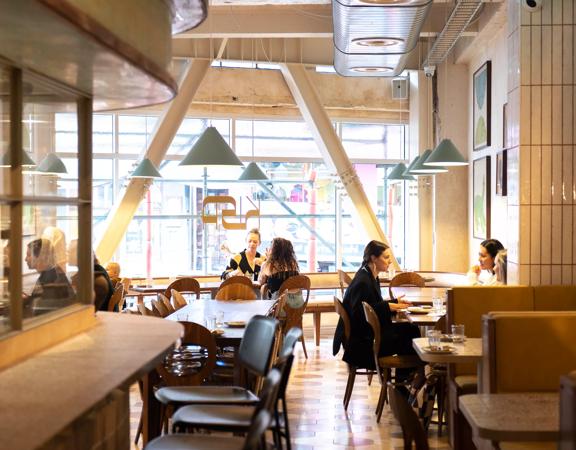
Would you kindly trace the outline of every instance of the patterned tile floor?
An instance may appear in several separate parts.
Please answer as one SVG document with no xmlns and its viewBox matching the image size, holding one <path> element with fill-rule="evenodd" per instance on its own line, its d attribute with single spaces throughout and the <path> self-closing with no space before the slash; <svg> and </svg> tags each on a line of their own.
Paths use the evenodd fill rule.
<svg viewBox="0 0 576 450">
<path fill-rule="evenodd" d="M 376 449 L 403 449 L 403 443 L 400 427 L 392 416 L 389 407 L 385 406 L 381 422 L 377 424 L 374 412 L 379 392 L 379 384 L 375 378 L 371 387 L 367 385 L 366 377 L 357 377 L 348 413 L 343 410 L 342 400 L 347 378 L 347 369 L 340 357 L 333 357 L 331 353 L 331 338 L 322 338 L 320 347 L 315 347 L 311 338 L 307 339 L 308 360 L 306 360 L 299 344 L 288 390 L 289 415 L 294 450 L 353 449 L 371 450 Z M 141 405 L 137 389 L 133 388 L 131 398 L 132 435 L 134 434 L 138 423 Z M 435 424 L 429 430 L 430 449 L 450 449 L 446 437 L 438 438 Z"/>
</svg>

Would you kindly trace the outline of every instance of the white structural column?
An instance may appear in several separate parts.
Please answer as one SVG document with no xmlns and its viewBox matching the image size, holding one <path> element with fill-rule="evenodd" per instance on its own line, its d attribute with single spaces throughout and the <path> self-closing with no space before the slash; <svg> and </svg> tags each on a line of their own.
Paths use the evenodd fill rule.
<svg viewBox="0 0 576 450">
<path fill-rule="evenodd" d="M 179 93 L 166 108 L 159 120 L 148 148 L 144 156 L 149 158 L 153 164 L 157 166 L 162 162 L 171 143 L 186 114 L 188 108 L 210 65 L 210 59 L 193 59 L 189 66 L 179 89 Z M 100 261 L 105 263 L 110 260 L 124 235 L 140 203 L 151 184 L 151 179 L 131 179 L 120 201 L 115 204 L 107 220 L 107 227 L 96 248 L 96 253 Z"/>
<path fill-rule="evenodd" d="M 310 129 L 327 165 L 338 173 L 349 196 L 369 237 L 383 242 L 390 246 L 389 242 L 382 229 L 364 191 L 362 184 L 337 135 L 330 119 L 326 113 L 315 90 L 307 77 L 303 64 L 297 64 L 289 63 L 280 65 L 283 76 L 302 114 Z M 399 270 L 399 266 L 396 259 L 392 253 L 393 265 Z"/>
</svg>

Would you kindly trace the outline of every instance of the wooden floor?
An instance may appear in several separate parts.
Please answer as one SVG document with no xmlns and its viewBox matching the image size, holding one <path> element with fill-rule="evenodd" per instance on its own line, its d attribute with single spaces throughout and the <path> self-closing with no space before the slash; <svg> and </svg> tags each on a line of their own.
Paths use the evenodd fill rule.
<svg viewBox="0 0 576 450">
<path fill-rule="evenodd" d="M 341 361 L 341 356 L 333 357 L 331 352 L 332 342 L 328 337 L 321 339 L 321 347 L 315 347 L 312 339 L 307 339 L 309 360 L 305 359 L 300 344 L 297 348 L 297 354 L 288 389 L 288 400 L 293 446 L 294 450 L 349 449 L 404 449 L 400 428 L 392 417 L 388 404 L 385 408 L 380 424 L 376 423 L 374 412 L 379 392 L 379 384 L 375 378 L 372 386 L 367 385 L 366 377 L 357 377 L 348 413 L 342 408 L 342 400 L 347 378 L 347 368 Z M 131 404 L 132 435 L 137 427 L 141 404 L 137 389 L 132 389 Z M 437 438 L 436 426 L 432 425 L 429 433 L 430 449 L 450 449 L 446 437 Z"/>
</svg>

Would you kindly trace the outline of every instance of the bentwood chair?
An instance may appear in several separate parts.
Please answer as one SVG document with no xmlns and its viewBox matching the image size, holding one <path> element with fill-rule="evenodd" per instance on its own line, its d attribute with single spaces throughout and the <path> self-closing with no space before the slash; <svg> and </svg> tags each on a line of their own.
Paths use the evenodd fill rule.
<svg viewBox="0 0 576 450">
<path fill-rule="evenodd" d="M 108 312 L 113 312 L 115 311 L 120 312 L 122 310 L 122 306 L 124 302 L 124 287 L 122 284 L 118 283 L 114 290 L 114 292 L 108 303 Z"/>
<path fill-rule="evenodd" d="M 391 377 L 391 369 L 404 369 L 415 368 L 426 365 L 417 355 L 405 355 L 379 356 L 381 344 L 381 326 L 377 315 L 373 308 L 367 303 L 363 301 L 363 306 L 366 318 L 373 331 L 374 336 L 373 345 L 373 351 L 377 375 L 381 385 L 381 389 L 376 411 L 378 424 L 380 421 L 384 405 L 387 400 L 387 384 Z"/>
<path fill-rule="evenodd" d="M 154 309 L 151 309 L 147 308 L 143 302 L 138 302 L 137 305 L 137 309 L 140 313 L 140 314 L 144 316 L 157 317 L 161 317 L 158 311 L 153 308 Z"/>
<path fill-rule="evenodd" d="M 389 295 L 392 300 L 396 299 L 393 293 L 393 287 L 408 286 L 425 287 L 425 282 L 424 278 L 415 272 L 401 272 L 396 275 L 390 280 L 389 285 Z"/>
<path fill-rule="evenodd" d="M 251 284 L 248 287 L 246 284 L 236 283 L 232 283 L 224 286 L 219 289 L 215 296 L 215 300 L 256 300 L 257 296 Z"/>
<path fill-rule="evenodd" d="M 178 291 L 180 293 L 192 293 L 196 294 L 196 298 L 200 298 L 200 286 L 199 282 L 195 279 L 190 277 L 183 277 L 185 278 L 180 278 L 170 283 L 164 293 L 164 296 L 171 300 L 172 290 Z"/>
<path fill-rule="evenodd" d="M 344 296 L 345 290 L 351 283 L 352 281 L 351 277 L 345 272 L 341 270 L 337 270 L 338 275 L 342 298 Z"/>
<path fill-rule="evenodd" d="M 164 303 L 161 299 L 154 299 L 151 301 L 152 305 L 152 309 L 156 311 L 157 312 L 159 316 L 163 318 L 167 316 L 171 313 Z"/>
<path fill-rule="evenodd" d="M 184 307 L 188 304 L 186 300 L 182 294 L 176 290 L 172 289 L 171 292 L 171 301 L 174 308 L 176 310 L 180 309 Z"/>
<path fill-rule="evenodd" d="M 302 297 L 304 301 L 304 308 L 289 308 L 293 311 L 290 312 L 293 321 L 287 329 L 291 328 L 292 326 L 296 326 L 302 329 L 302 315 L 308 302 L 310 293 L 311 283 L 310 279 L 304 275 L 296 275 L 288 278 L 282 283 L 278 291 L 279 298 L 287 291 L 300 290 L 302 291 Z M 304 336 L 302 334 L 301 341 L 305 357 L 307 359 L 307 353 Z"/>
<path fill-rule="evenodd" d="M 399 392 L 395 386 L 389 383 L 387 388 L 390 407 L 395 418 L 400 424 L 402 431 L 404 443 L 404 450 L 412 450 L 412 443 L 416 443 L 416 450 L 429 450 L 427 435 L 415 411 L 410 405 L 405 397 Z"/>
<path fill-rule="evenodd" d="M 343 402 L 344 409 L 347 410 L 351 397 L 355 381 L 356 375 L 367 375 L 368 376 L 369 383 L 374 373 L 374 371 L 368 369 L 364 370 L 347 363 L 348 371 L 348 377 Z M 342 342 L 343 347 L 346 351 L 349 340 L 351 331 L 351 325 L 349 316 L 340 299 L 339 300 L 335 295 L 334 300 L 335 309 L 343 323 L 344 329 L 344 336 Z"/>
<path fill-rule="evenodd" d="M 221 283 L 219 287 L 220 289 L 228 285 L 237 283 L 253 288 L 253 284 L 252 279 L 244 276 L 238 275 L 237 276 L 233 276 L 226 279 Z"/>
</svg>

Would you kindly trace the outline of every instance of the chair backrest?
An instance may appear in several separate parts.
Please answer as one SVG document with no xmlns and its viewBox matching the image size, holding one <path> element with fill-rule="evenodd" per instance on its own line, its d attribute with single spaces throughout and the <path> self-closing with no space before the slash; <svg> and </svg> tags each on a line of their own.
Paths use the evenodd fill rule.
<svg viewBox="0 0 576 450">
<path fill-rule="evenodd" d="M 161 317 L 165 317 L 169 315 L 170 313 L 162 301 L 157 299 L 154 299 L 151 301 L 152 305 L 152 309 L 156 311 L 159 315 Z"/>
<path fill-rule="evenodd" d="M 174 308 L 176 310 L 180 309 L 184 307 L 188 304 L 186 300 L 183 295 L 179 292 L 173 289 L 171 291 L 171 301 Z"/>
<path fill-rule="evenodd" d="M 302 328 L 302 320 L 304 312 L 307 306 L 308 300 L 303 297 L 301 289 L 290 289 L 284 291 L 280 297 L 283 297 L 283 301 L 279 301 L 280 307 L 284 314 L 279 313 L 282 318 L 282 327 L 284 332 L 294 327 Z M 291 303 L 291 296 L 293 296 L 296 303 Z"/>
<path fill-rule="evenodd" d="M 272 358 L 278 321 L 273 318 L 257 315 L 250 320 L 247 325 L 238 350 L 238 358 L 244 369 L 253 374 L 259 376 L 263 376 L 268 372 Z"/>
<path fill-rule="evenodd" d="M 170 314 L 171 314 L 176 311 L 175 310 L 170 301 L 167 297 L 160 293 L 158 295 L 158 300 L 160 300 L 164 305 Z"/>
<path fill-rule="evenodd" d="M 169 285 L 163 294 L 170 300 L 172 294 L 172 290 L 175 290 L 181 293 L 195 293 L 197 298 L 201 297 L 200 296 L 200 287 L 199 283 L 196 279 L 189 277 L 185 277 L 176 280 L 169 284 Z"/>
<path fill-rule="evenodd" d="M 303 334 L 301 328 L 293 327 L 288 330 L 284 337 L 282 345 L 278 354 L 278 361 L 288 358 L 291 354 L 292 355 L 296 344 Z"/>
<path fill-rule="evenodd" d="M 125 294 L 126 292 L 127 294 L 130 288 L 132 279 L 130 278 L 124 277 L 119 280 L 119 282 L 123 285 Z"/>
<path fill-rule="evenodd" d="M 223 281 L 219 287 L 220 289 L 230 284 L 234 284 L 237 283 L 253 288 L 253 284 L 252 279 L 244 276 L 236 275 L 238 276 L 233 276 L 228 278 Z"/>
<path fill-rule="evenodd" d="M 392 300 L 396 298 L 393 293 L 393 287 L 402 286 L 410 286 L 423 287 L 425 286 L 425 282 L 424 278 L 415 272 L 402 272 L 395 275 L 389 283 L 389 295 Z"/>
<path fill-rule="evenodd" d="M 548 286 L 534 286 L 534 309 L 537 311 L 576 311 L 576 286 L 556 286 L 550 285 Z"/>
<path fill-rule="evenodd" d="M 335 296 L 334 295 L 334 300 L 335 310 L 340 317 L 343 322 L 344 330 L 344 338 L 342 342 L 343 347 L 346 349 L 349 339 L 351 331 L 351 326 L 350 319 L 348 313 L 344 307 L 342 301 Z"/>
<path fill-rule="evenodd" d="M 465 328 L 466 337 L 482 338 L 482 316 L 491 311 L 532 311 L 534 307 L 533 288 L 525 286 L 467 286 L 465 287 L 454 287 L 447 290 L 446 315 L 446 331 L 450 330 L 452 324 L 463 324 Z M 477 364 L 457 364 L 450 367 L 450 376 L 465 375 L 477 375 Z"/>
<path fill-rule="evenodd" d="M 157 317 L 161 317 L 157 310 L 152 309 L 152 310 L 146 307 L 143 302 L 138 302 L 137 305 L 137 309 L 140 313 L 140 314 L 144 316 Z"/>
<path fill-rule="evenodd" d="M 363 307 L 365 315 L 367 321 L 371 327 L 374 335 L 373 344 L 373 352 L 375 361 L 375 365 L 378 372 L 380 375 L 380 369 L 378 361 L 378 355 L 380 350 L 381 336 L 381 328 L 379 320 L 377 315 L 373 308 L 366 302 L 362 302 Z"/>
<path fill-rule="evenodd" d="M 260 410 L 256 413 L 255 413 L 252 419 L 250 427 L 248 429 L 242 450 L 253 450 L 260 447 L 261 440 L 263 435 L 270 425 L 272 418 L 272 414 L 265 410 Z"/>
<path fill-rule="evenodd" d="M 309 298 L 311 284 L 310 280 L 307 276 L 303 275 L 296 275 L 288 278 L 282 283 L 278 291 L 278 295 L 282 295 L 282 293 L 286 290 L 300 289 L 306 291 L 305 301 L 307 302 Z"/>
<path fill-rule="evenodd" d="M 351 277 L 345 272 L 341 270 L 337 270 L 339 282 L 342 296 L 344 296 L 345 290 L 345 288 L 349 286 L 352 281 Z"/>
<path fill-rule="evenodd" d="M 412 449 L 412 442 L 416 443 L 416 450 L 429 450 L 427 435 L 416 413 L 409 404 L 407 400 L 397 389 L 394 385 L 388 382 L 388 398 L 393 415 L 400 424 L 404 438 L 405 450 Z"/>
<path fill-rule="evenodd" d="M 483 378 L 482 393 L 519 392 L 556 392 L 558 389 L 560 377 L 574 369 L 576 358 L 576 312 L 564 311 L 552 312 L 525 311 L 521 312 L 492 312 L 483 317 L 484 334 L 483 339 L 483 358 L 482 362 Z"/>
<path fill-rule="evenodd" d="M 236 283 L 232 283 L 220 288 L 216 294 L 215 297 L 216 300 L 256 300 L 257 296 L 253 289 L 252 285 L 248 286 L 245 284 Z"/>
<path fill-rule="evenodd" d="M 118 283 L 115 288 L 112 296 L 109 301 L 108 306 L 108 312 L 118 311 L 118 312 L 122 310 L 122 306 L 124 302 L 124 286 L 120 283 Z"/>
<path fill-rule="evenodd" d="M 181 346 L 168 355 L 163 363 L 156 369 L 167 385 L 172 386 L 188 386 L 199 385 L 211 374 L 215 366 L 217 349 L 214 337 L 210 331 L 201 325 L 191 322 L 181 322 L 184 328 L 181 340 Z"/>
</svg>

